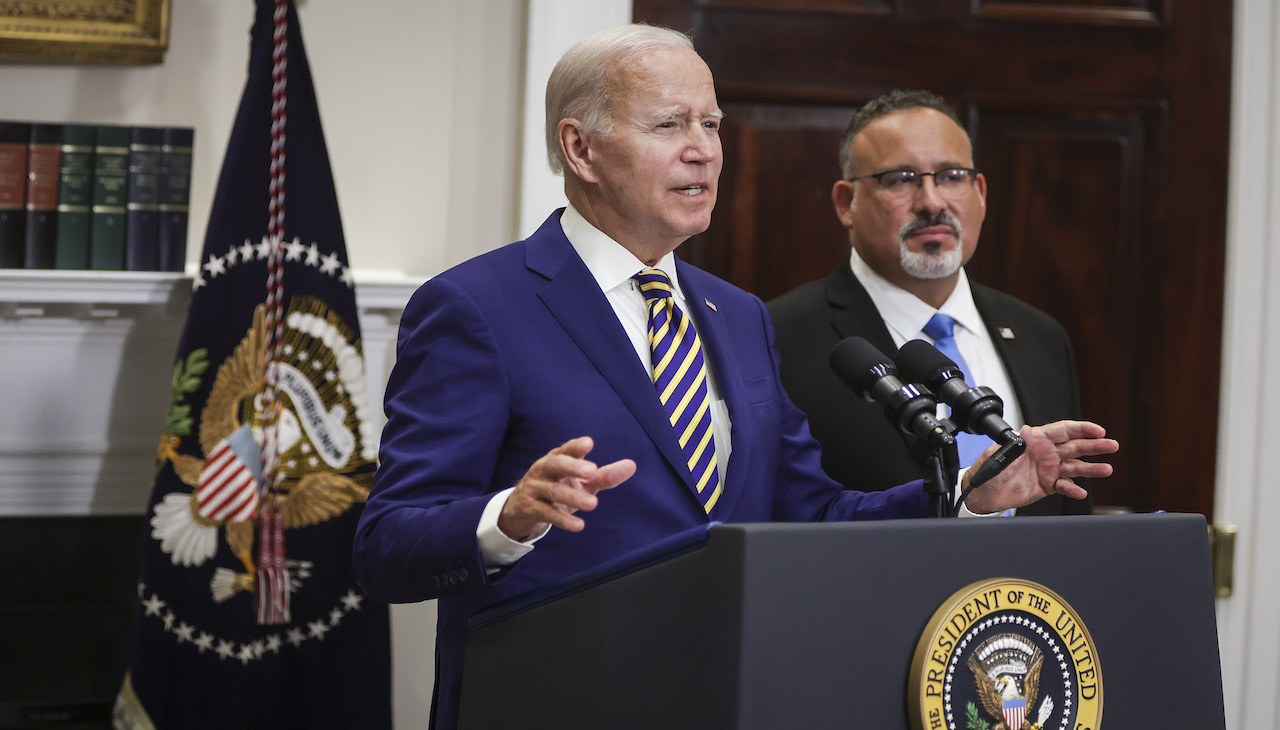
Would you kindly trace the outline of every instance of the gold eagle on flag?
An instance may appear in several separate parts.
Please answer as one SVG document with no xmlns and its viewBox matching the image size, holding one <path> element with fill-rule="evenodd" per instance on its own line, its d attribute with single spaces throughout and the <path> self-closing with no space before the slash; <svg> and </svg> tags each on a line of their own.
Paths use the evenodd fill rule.
<svg viewBox="0 0 1280 730">
<path fill-rule="evenodd" d="M 318 298 L 295 298 L 285 319 L 284 356 L 279 366 L 283 409 L 280 424 L 281 514 L 285 530 L 319 524 L 340 515 L 368 497 L 378 442 L 365 416 L 369 406 L 362 354 L 350 342 L 342 323 Z M 205 459 L 180 452 L 181 435 L 165 432 L 157 451 L 162 466 L 166 461 L 191 492 L 172 491 L 156 504 L 151 520 L 152 534 L 175 565 L 200 566 L 216 555 L 220 530 L 230 549 L 243 566 L 244 573 L 218 567 L 209 587 L 219 603 L 242 591 L 255 590 L 256 566 L 254 544 L 257 531 L 257 478 L 248 481 L 252 499 L 234 510 L 216 510 L 207 498 L 215 483 Z M 226 452 L 225 445 L 239 432 L 250 433 L 258 451 L 242 455 L 249 468 L 260 472 L 267 327 L 263 304 L 255 308 L 252 327 L 217 372 L 202 413 L 199 434 L 201 452 L 207 456 Z M 310 565 L 295 560 L 290 571 L 291 590 L 297 591 Z M 243 479 L 238 492 L 247 500 Z"/>
</svg>

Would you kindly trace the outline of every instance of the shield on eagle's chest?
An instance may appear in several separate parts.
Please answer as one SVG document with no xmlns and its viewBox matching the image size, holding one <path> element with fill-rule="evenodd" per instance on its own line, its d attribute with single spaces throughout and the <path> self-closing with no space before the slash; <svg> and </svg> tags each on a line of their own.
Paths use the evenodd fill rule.
<svg viewBox="0 0 1280 730">
<path fill-rule="evenodd" d="M 1002 706 L 1005 723 L 1011 730 L 1017 730 L 1022 727 L 1025 720 L 1027 708 L 1025 699 L 1021 698 L 1005 699 Z"/>
</svg>

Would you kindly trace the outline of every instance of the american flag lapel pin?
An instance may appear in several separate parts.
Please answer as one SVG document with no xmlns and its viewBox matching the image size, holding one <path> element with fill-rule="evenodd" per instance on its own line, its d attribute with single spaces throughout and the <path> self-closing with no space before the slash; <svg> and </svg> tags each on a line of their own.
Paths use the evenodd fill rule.
<svg viewBox="0 0 1280 730">
<path fill-rule="evenodd" d="M 1014 333 L 1012 329 L 1008 327 L 1000 327 L 999 332 L 1002 338 L 1006 340 L 1012 340 L 1016 338 Z"/>
<path fill-rule="evenodd" d="M 713 311 L 718 311 L 716 305 L 708 299 L 704 299 L 705 304 Z"/>
</svg>

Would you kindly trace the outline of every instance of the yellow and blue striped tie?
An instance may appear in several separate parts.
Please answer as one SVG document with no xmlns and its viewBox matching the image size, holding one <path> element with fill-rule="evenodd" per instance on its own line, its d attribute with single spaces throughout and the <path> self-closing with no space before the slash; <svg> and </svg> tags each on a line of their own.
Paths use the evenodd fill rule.
<svg viewBox="0 0 1280 730">
<path fill-rule="evenodd" d="M 721 494 L 721 488 L 716 457 L 705 364 L 700 341 L 691 320 L 676 306 L 668 277 L 659 269 L 645 269 L 634 276 L 645 298 L 648 312 L 648 339 L 651 351 L 655 387 L 666 410 L 696 483 L 698 494 L 706 512 L 710 514 Z"/>
</svg>

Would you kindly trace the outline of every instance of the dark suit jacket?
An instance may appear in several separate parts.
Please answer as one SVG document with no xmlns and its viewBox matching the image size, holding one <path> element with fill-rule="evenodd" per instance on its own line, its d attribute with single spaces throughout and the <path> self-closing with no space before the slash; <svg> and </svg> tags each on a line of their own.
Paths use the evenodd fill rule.
<svg viewBox="0 0 1280 730">
<path fill-rule="evenodd" d="M 400 327 L 396 362 L 388 384 L 379 470 L 355 537 L 354 560 L 360 582 L 373 598 L 400 603 L 439 598 L 435 721 L 438 728 L 456 724 L 467 621 L 478 610 L 505 598 L 574 574 L 678 532 L 707 523 L 683 455 L 648 374 L 603 293 L 563 234 L 556 213 L 532 236 L 462 264 L 421 286 L 407 306 Z M 821 471 L 818 445 L 780 383 L 768 314 L 760 300 L 698 269 L 678 262 L 678 275 L 732 422 L 732 445 L 723 494 L 710 519 L 726 522 L 841 520 L 925 516 L 929 508 L 920 483 L 871 494 L 844 491 Z M 589 458 L 599 465 L 630 457 L 638 468 L 631 480 L 601 495 L 581 534 L 552 530 L 516 565 L 487 576 L 475 535 L 482 511 L 493 494 L 516 483 L 536 459 L 569 439 L 586 434 L 595 441 Z"/>
<path fill-rule="evenodd" d="M 863 337 L 892 360 L 897 348 L 877 308 L 845 260 L 835 272 L 820 280 L 808 283 L 769 302 L 781 360 L 781 378 L 792 400 L 809 418 L 812 434 L 823 445 L 822 464 L 827 473 L 850 489 L 875 490 L 921 478 L 921 471 L 909 451 L 909 438 L 889 425 L 881 407 L 858 397 L 829 367 L 829 353 L 840 340 L 853 336 Z M 1025 421 L 1033 425 L 1079 417 L 1078 387 L 1072 350 L 1066 331 L 1050 316 L 1010 296 L 971 282 L 974 300 L 1009 375 Z M 1089 500 L 1077 501 L 1055 495 L 1018 510 L 1019 515 L 1089 513 Z M 1011 340 L 1002 336 L 999 328 L 1008 328 L 1015 336 Z"/>
</svg>

